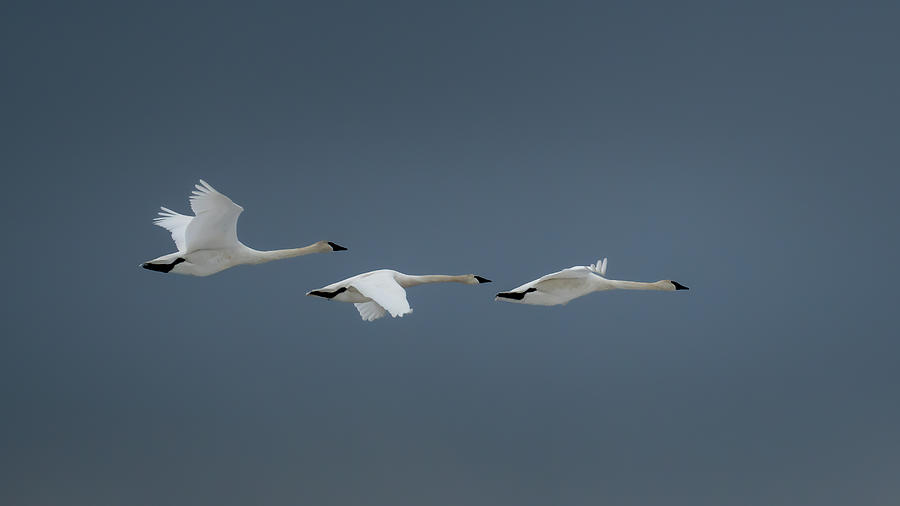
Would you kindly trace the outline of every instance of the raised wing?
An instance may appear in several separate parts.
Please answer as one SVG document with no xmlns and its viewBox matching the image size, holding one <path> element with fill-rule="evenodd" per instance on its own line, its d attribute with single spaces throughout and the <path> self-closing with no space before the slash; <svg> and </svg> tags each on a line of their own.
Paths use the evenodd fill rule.
<svg viewBox="0 0 900 506">
<path fill-rule="evenodd" d="M 187 216 L 173 211 L 162 206 L 158 217 L 154 219 L 154 224 L 163 228 L 169 231 L 176 245 L 177 249 L 181 252 L 185 251 L 186 240 L 185 237 L 188 224 L 192 221 L 193 217 Z"/>
<path fill-rule="evenodd" d="M 360 294 L 371 299 L 394 317 L 402 316 L 412 311 L 406 297 L 406 292 L 396 281 L 391 272 L 378 272 L 357 279 L 350 283 Z M 358 308 L 362 317 L 366 319 L 362 309 Z"/>
<path fill-rule="evenodd" d="M 191 193 L 190 204 L 192 209 L 196 215 L 187 226 L 185 235 L 187 251 L 194 251 L 206 249 L 225 249 L 237 246 L 238 242 L 236 231 L 237 220 L 243 208 L 202 180 L 195 186 L 196 190 Z"/>
<path fill-rule="evenodd" d="M 592 271 L 602 276 L 605 275 L 607 266 L 607 258 L 599 259 L 596 264 L 591 264 L 589 267 Z"/>
<path fill-rule="evenodd" d="M 363 320 L 368 321 L 372 321 L 385 316 L 387 312 L 384 308 L 374 301 L 362 303 L 354 303 L 355 306 Z"/>
</svg>

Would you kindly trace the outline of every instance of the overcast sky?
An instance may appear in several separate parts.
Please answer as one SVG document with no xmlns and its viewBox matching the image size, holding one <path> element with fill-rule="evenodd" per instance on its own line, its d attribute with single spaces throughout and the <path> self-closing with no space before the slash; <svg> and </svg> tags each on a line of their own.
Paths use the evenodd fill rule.
<svg viewBox="0 0 900 506">
<path fill-rule="evenodd" d="M 876 505 L 900 503 L 900 420 L 897 324 L 899 34 L 897 5 L 838 2 L 577 2 L 407 2 L 149 4 L 19 2 L 1 14 L 4 298 L 0 366 L 0 503 L 14 505 L 597 505 Z M 137 264 L 175 250 L 167 232 L 151 224 L 160 204 L 187 213 L 189 191 L 201 177 L 245 208 L 237 229 L 243 242 L 258 249 L 294 247 L 329 239 L 350 250 L 232 269 L 204 279 L 141 270 Z M 417 274 L 479 274 L 494 284 L 421 286 L 408 291 L 412 315 L 363 323 L 352 305 L 303 296 L 304 292 L 377 267 Z M 556 270 L 605 257 L 611 278 L 645 281 L 676 279 L 690 292 L 604 292 L 551 308 L 494 302 L 493 294 Z"/>
</svg>

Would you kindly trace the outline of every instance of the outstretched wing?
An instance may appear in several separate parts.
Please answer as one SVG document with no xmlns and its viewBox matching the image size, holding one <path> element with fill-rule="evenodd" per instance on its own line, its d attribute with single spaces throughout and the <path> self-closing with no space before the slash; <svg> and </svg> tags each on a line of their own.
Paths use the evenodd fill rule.
<svg viewBox="0 0 900 506">
<path fill-rule="evenodd" d="M 190 204 L 192 209 L 196 215 L 187 226 L 185 235 L 187 251 L 194 251 L 206 249 L 222 249 L 234 247 L 239 244 L 236 232 L 237 220 L 243 208 L 235 203 L 229 198 L 216 190 L 204 181 L 200 179 L 200 184 L 195 185 L 196 190 L 191 193 Z"/>
<path fill-rule="evenodd" d="M 154 219 L 154 224 L 163 228 L 169 231 L 176 245 L 177 249 L 181 252 L 185 251 L 186 242 L 185 237 L 188 224 L 192 221 L 193 217 L 187 216 L 173 211 L 162 206 L 158 217 Z"/>
<path fill-rule="evenodd" d="M 363 320 L 368 321 L 372 321 L 383 317 L 388 313 L 385 309 L 377 303 L 373 301 L 362 303 L 354 303 L 355 306 Z"/>
<path fill-rule="evenodd" d="M 391 272 L 378 272 L 355 280 L 350 284 L 364 296 L 371 299 L 394 317 L 402 316 L 412 311 L 406 297 L 406 292 L 397 282 Z M 362 309 L 357 306 L 362 318 L 366 319 Z"/>
</svg>

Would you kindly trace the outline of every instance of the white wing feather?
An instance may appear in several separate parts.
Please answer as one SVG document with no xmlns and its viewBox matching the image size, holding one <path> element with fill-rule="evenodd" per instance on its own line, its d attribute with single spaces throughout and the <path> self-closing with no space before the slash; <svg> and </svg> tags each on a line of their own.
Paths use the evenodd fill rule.
<svg viewBox="0 0 900 506">
<path fill-rule="evenodd" d="M 510 290 L 510 292 L 520 293 L 530 288 L 535 288 L 540 284 L 553 280 L 567 280 L 565 279 L 579 280 L 591 275 L 589 269 L 584 266 L 575 266 L 554 273 L 548 274 Z"/>
<path fill-rule="evenodd" d="M 364 321 L 372 321 L 383 317 L 388 313 L 385 309 L 377 303 L 373 301 L 362 303 L 354 303 L 355 307 L 359 311 L 360 315 Z"/>
<path fill-rule="evenodd" d="M 185 245 L 188 251 L 194 251 L 206 249 L 225 249 L 234 247 L 239 244 L 236 232 L 237 220 L 243 209 L 229 198 L 216 190 L 204 181 L 200 179 L 200 184 L 195 185 L 196 190 L 191 193 L 190 204 L 192 209 L 196 215 L 187 226 L 185 232 Z"/>
<path fill-rule="evenodd" d="M 525 298 L 520 300 L 500 299 L 509 302 L 537 305 L 552 305 L 565 304 L 571 300 L 585 294 L 587 286 L 594 277 L 594 269 L 586 266 L 575 266 L 570 268 L 546 275 L 515 288 L 509 292 L 518 293 L 526 293 Z"/>
<path fill-rule="evenodd" d="M 397 282 L 391 272 L 380 272 L 354 280 L 349 284 L 362 294 L 362 295 L 371 299 L 394 317 L 402 316 L 412 311 L 406 297 L 406 292 Z M 360 311 L 361 315 L 365 319 L 361 309 L 357 307 Z"/>
<path fill-rule="evenodd" d="M 596 273 L 601 275 L 605 275 L 607 264 L 607 258 L 599 259 L 596 264 L 592 264 L 588 267 Z"/>
<path fill-rule="evenodd" d="M 155 225 L 162 227 L 169 231 L 176 245 L 177 249 L 181 252 L 185 251 L 186 242 L 185 237 L 188 224 L 192 221 L 193 217 L 180 214 L 165 207 L 161 207 L 161 211 L 158 217 L 153 220 Z"/>
</svg>

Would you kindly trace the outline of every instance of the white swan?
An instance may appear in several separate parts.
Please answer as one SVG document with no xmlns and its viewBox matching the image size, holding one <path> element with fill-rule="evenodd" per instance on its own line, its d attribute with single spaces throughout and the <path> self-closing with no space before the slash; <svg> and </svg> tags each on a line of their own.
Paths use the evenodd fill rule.
<svg viewBox="0 0 900 506">
<path fill-rule="evenodd" d="M 456 282 L 467 284 L 489 283 L 488 279 L 471 274 L 454 276 L 442 275 L 409 275 L 392 270 L 382 269 L 361 274 L 307 293 L 308 296 L 316 296 L 354 304 L 363 320 L 370 321 L 383 317 L 389 312 L 393 318 L 413 312 L 407 300 L 405 288 L 427 283 Z"/>
<path fill-rule="evenodd" d="M 605 258 L 589 266 L 576 266 L 546 275 L 507 292 L 497 293 L 495 300 L 527 304 L 548 306 L 565 304 L 574 299 L 592 292 L 620 289 L 629 290 L 652 290 L 665 291 L 688 290 L 688 288 L 675 281 L 663 280 L 651 283 L 629 281 L 611 280 L 604 277 L 607 265 L 607 259 Z"/>
<path fill-rule="evenodd" d="M 244 209 L 201 179 L 190 199 L 190 204 L 195 216 L 183 215 L 164 207 L 153 223 L 170 231 L 178 251 L 140 264 L 144 268 L 155 271 L 200 276 L 207 276 L 237 265 L 260 263 L 314 253 L 347 250 L 332 242 L 322 241 L 300 248 L 269 251 L 260 251 L 247 247 L 238 240 L 236 232 L 237 219 Z"/>
</svg>

